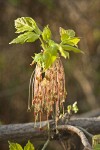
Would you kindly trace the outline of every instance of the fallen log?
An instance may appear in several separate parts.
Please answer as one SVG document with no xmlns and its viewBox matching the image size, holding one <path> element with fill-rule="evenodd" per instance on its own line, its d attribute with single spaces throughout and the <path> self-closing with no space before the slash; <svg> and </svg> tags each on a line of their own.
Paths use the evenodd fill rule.
<svg viewBox="0 0 100 150">
<path fill-rule="evenodd" d="M 47 121 L 43 121 L 42 123 L 41 121 L 41 130 L 40 128 L 40 124 L 38 121 L 35 128 L 34 127 L 35 124 L 33 123 L 15 124 L 3 125 L 0 125 L 0 142 L 5 142 L 9 140 L 18 141 L 25 141 L 31 139 L 46 139 L 48 137 L 47 130 L 47 123 L 48 123 Z M 78 126 L 83 128 L 92 134 L 100 134 L 100 118 L 78 118 L 76 119 L 71 119 L 68 123 L 64 122 L 66 123 L 60 122 L 58 125 L 59 128 L 59 125 L 70 125 L 78 127 Z M 48 121 L 50 122 L 50 126 L 54 125 L 54 121 L 52 120 Z"/>
</svg>

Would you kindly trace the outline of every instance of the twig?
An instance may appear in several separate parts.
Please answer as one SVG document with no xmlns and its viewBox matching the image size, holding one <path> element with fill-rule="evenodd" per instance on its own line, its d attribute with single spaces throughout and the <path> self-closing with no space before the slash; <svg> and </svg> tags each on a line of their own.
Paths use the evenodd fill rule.
<svg viewBox="0 0 100 150">
<path fill-rule="evenodd" d="M 94 135 L 88 132 L 88 131 L 81 127 L 77 126 L 77 128 L 79 128 L 81 130 L 90 137 L 92 138 L 93 136 Z"/>
<path fill-rule="evenodd" d="M 49 138 L 45 143 L 42 149 L 42 150 L 46 150 L 45 149 L 48 145 L 50 141 Z"/>
<path fill-rule="evenodd" d="M 58 125 L 57 129 L 60 130 L 66 129 L 70 131 L 74 132 L 81 138 L 82 144 L 83 144 L 85 149 L 90 150 L 92 150 L 92 148 L 88 141 L 88 140 L 82 131 L 76 127 L 69 125 Z"/>
</svg>

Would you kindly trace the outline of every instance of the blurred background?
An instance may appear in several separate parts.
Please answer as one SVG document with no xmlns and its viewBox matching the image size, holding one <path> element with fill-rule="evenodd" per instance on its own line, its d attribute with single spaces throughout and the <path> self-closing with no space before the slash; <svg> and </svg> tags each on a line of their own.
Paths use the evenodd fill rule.
<svg viewBox="0 0 100 150">
<path fill-rule="evenodd" d="M 9 45 L 10 41 L 18 35 L 15 34 L 14 21 L 17 17 L 28 16 L 34 18 L 38 24 L 41 29 L 46 25 L 49 24 L 52 31 L 53 37 L 55 40 L 59 42 L 59 27 L 62 27 L 66 29 L 71 29 L 75 30 L 76 36 L 80 36 L 81 40 L 79 44 L 79 48 L 85 52 L 85 54 L 79 54 L 71 53 L 69 61 L 62 59 L 65 68 L 66 80 L 66 86 L 68 94 L 66 101 L 66 105 L 72 103 L 77 100 L 79 108 L 79 113 L 87 112 L 94 109 L 99 108 L 100 100 L 100 38 L 100 6 L 100 0 L 91 0 L 87 1 L 83 0 L 30 0 L 8 0 L 4 1 L 0 1 L 0 15 L 1 13 L 0 22 L 0 122 L 3 124 L 15 123 L 28 122 L 33 120 L 33 113 L 27 113 L 28 86 L 30 76 L 34 68 L 30 66 L 32 60 L 31 56 L 36 52 L 40 51 L 41 49 L 38 42 L 33 43 L 29 43 L 22 45 Z"/>
<path fill-rule="evenodd" d="M 62 59 L 64 65 L 66 77 L 66 86 L 68 94 L 66 101 L 66 105 L 71 104 L 77 100 L 79 109 L 79 114 L 93 110 L 98 109 L 100 105 L 100 0 L 38 0 L 0 0 L 0 123 L 2 124 L 21 123 L 33 121 L 33 113 L 27 113 L 28 88 L 29 80 L 31 74 L 34 68 L 30 66 L 32 60 L 31 56 L 36 52 L 40 51 L 41 49 L 38 42 L 35 42 L 35 44 L 29 43 L 22 45 L 9 45 L 9 43 L 12 39 L 16 37 L 14 25 L 14 20 L 18 18 L 23 16 L 27 17 L 28 16 L 33 18 L 38 24 L 41 29 L 45 25 L 49 24 L 55 40 L 59 42 L 59 27 L 62 27 L 66 29 L 71 29 L 75 30 L 76 36 L 80 36 L 81 40 L 79 44 L 79 48 L 85 52 L 85 54 L 70 54 L 70 59 L 66 60 Z"/>
</svg>

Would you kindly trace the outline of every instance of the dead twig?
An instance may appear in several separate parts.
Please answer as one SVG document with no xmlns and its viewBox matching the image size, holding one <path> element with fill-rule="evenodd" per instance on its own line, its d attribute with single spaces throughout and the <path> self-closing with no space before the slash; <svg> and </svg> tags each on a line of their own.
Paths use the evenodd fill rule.
<svg viewBox="0 0 100 150">
<path fill-rule="evenodd" d="M 45 150 L 48 145 L 50 141 L 48 138 L 44 145 L 42 149 L 43 150 Z"/>
<path fill-rule="evenodd" d="M 77 126 L 77 128 L 79 128 L 81 130 L 87 135 L 92 138 L 93 136 L 94 135 L 90 133 L 85 129 L 81 127 Z"/>
<path fill-rule="evenodd" d="M 92 150 L 92 148 L 89 142 L 88 141 L 88 140 L 82 131 L 76 127 L 69 125 L 58 125 L 57 129 L 60 130 L 65 130 L 65 129 L 73 132 L 77 134 L 81 139 L 81 141 L 85 149 L 90 150 Z"/>
</svg>

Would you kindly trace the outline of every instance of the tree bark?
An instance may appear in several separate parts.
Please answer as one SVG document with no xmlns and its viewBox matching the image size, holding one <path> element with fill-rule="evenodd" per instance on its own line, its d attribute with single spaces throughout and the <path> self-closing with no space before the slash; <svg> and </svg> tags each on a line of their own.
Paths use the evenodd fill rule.
<svg viewBox="0 0 100 150">
<path fill-rule="evenodd" d="M 46 139 L 48 137 L 47 130 L 47 121 L 43 121 L 41 124 L 41 129 L 38 127 L 40 127 L 40 123 L 38 121 L 35 128 L 34 127 L 34 123 L 15 124 L 4 125 L 0 125 L 0 142 L 5 142 L 9 140 L 18 141 L 25 141 L 31 139 Z M 89 132 L 93 134 L 99 134 L 100 132 L 100 118 L 79 118 L 75 119 L 72 119 L 67 123 L 62 122 L 58 123 L 58 128 L 60 124 L 61 125 L 65 125 L 69 124 L 67 125 L 79 126 L 85 129 Z M 50 126 L 54 125 L 54 124 L 53 120 L 48 121 L 50 122 Z"/>
</svg>

